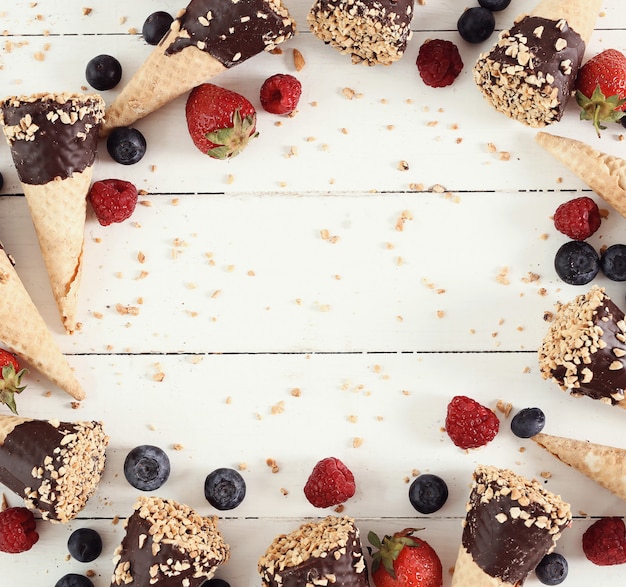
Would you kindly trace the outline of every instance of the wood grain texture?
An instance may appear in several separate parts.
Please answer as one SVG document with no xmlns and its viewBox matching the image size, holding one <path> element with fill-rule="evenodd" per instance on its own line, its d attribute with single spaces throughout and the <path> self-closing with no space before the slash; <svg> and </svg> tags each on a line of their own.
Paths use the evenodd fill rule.
<svg viewBox="0 0 626 587">
<path fill-rule="evenodd" d="M 1 586 L 47 587 L 65 573 L 94 571 L 94 587 L 108 587 L 114 552 L 137 494 L 122 476 L 125 454 L 137 444 L 155 444 L 168 451 L 173 475 L 158 493 L 181 501 L 206 514 L 216 514 L 202 496 L 204 477 L 218 466 L 241 467 L 249 491 L 245 502 L 219 522 L 232 549 L 231 561 L 218 573 L 235 587 L 259 586 L 255 563 L 276 534 L 292 531 L 304 520 L 324 514 L 307 503 L 301 490 L 312 467 L 323 456 L 339 456 L 354 471 L 358 488 L 344 513 L 355 517 L 364 537 L 371 528 L 381 535 L 416 525 L 441 556 L 447 587 L 459 544 L 472 470 L 479 463 L 501 466 L 540 480 L 571 503 L 575 521 L 558 546 L 570 564 L 569 586 L 612 585 L 624 580 L 624 567 L 595 567 L 582 555 L 581 535 L 594 517 L 626 514 L 625 503 L 510 431 L 510 418 L 498 411 L 502 430 L 489 446 L 468 453 L 455 448 L 443 430 L 447 403 L 453 395 L 466 394 L 494 409 L 500 399 L 516 409 L 539 405 L 547 415 L 546 432 L 623 447 L 623 412 L 587 399 L 574 399 L 540 377 L 536 351 L 546 330 L 546 313 L 583 290 L 562 283 L 553 272 L 554 252 L 568 239 L 553 228 L 552 215 L 559 204 L 581 194 L 593 196 L 606 211 L 600 230 L 588 241 L 598 249 L 624 240 L 626 220 L 603 204 L 580 180 L 536 146 L 534 131 L 493 112 L 472 83 L 471 65 L 496 38 L 475 46 L 461 41 L 455 28 L 462 5 L 452 0 L 415 5 L 414 32 L 404 59 L 389 67 L 356 66 L 305 30 L 308 1 L 285 0 L 301 30 L 279 55 L 262 54 L 212 80 L 247 96 L 257 106 L 259 135 L 236 160 L 211 161 L 194 149 L 185 127 L 183 97 L 136 124 L 149 141 L 146 157 L 133 167 L 114 164 L 101 144 L 93 179 L 129 179 L 144 193 L 131 220 L 103 228 L 89 211 L 85 233 L 85 265 L 79 303 L 80 330 L 70 337 L 63 332 L 24 197 L 7 146 L 1 147 L 0 240 L 17 261 L 16 269 L 88 395 L 79 407 L 33 370 L 18 404 L 22 415 L 37 418 L 102 419 L 111 440 L 103 483 L 79 518 L 67 526 L 39 523 L 40 541 L 28 554 L 0 554 Z M 17 0 L 0 8 L 0 87 L 5 95 L 50 91 L 88 91 L 83 72 L 88 59 L 103 52 L 115 55 L 123 64 L 125 82 L 151 51 L 138 32 L 151 11 L 180 9 L 175 0 L 94 1 L 87 16 L 84 3 Z M 420 79 L 414 61 L 424 39 L 438 37 L 457 42 L 466 66 L 454 85 L 444 89 L 427 88 Z M 295 116 L 278 118 L 262 111 L 257 93 L 264 78 L 279 71 L 298 75 L 304 92 Z M 438 473 L 449 483 L 450 497 L 443 509 L 430 516 L 417 516 L 406 495 L 416 472 Z M 625 158 L 624 128 L 613 124 L 599 140 L 570 103 L 563 121 L 549 129 Z M 626 50 L 626 14 L 619 0 L 605 0 L 587 56 L 609 47 Z M 101 531 L 104 553 L 89 565 L 69 560 L 65 545 L 72 529 L 88 526 Z M 496 18 L 499 30 L 536 4 L 532 0 L 516 0 Z M 596 278 L 619 305 L 625 302 L 623 285 Z M 291 55 L 297 47 L 307 63 L 296 73 Z M 541 583 L 532 575 L 525 585 L 536 587 Z M 275 474 L 266 462 L 270 458 L 279 465 Z M 108 103 L 120 91 L 102 93 Z M 10 506 L 20 499 L 6 491 Z"/>
</svg>

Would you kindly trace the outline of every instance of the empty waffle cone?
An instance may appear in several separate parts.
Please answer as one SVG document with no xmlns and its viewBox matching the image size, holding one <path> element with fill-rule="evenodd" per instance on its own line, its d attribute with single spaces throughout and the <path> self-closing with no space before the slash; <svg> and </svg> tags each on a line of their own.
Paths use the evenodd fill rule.
<svg viewBox="0 0 626 587">
<path fill-rule="evenodd" d="M 479 567 L 465 548 L 461 544 L 457 557 L 452 578 L 451 587 L 506 587 L 504 586 L 516 587 L 516 584 L 506 582 L 499 578 L 490 576 Z"/>
<path fill-rule="evenodd" d="M 594 29 L 597 18 L 602 5 L 602 0 L 542 0 L 530 13 L 531 16 L 538 16 L 557 21 L 561 19 L 565 19 L 571 29 L 577 32 L 581 37 L 587 46 Z"/>
<path fill-rule="evenodd" d="M 536 136 L 537 142 L 559 160 L 582 180 L 595 192 L 623 216 L 626 217 L 626 160 L 599 151 L 580 141 L 543 132 L 539 132 Z"/>
<path fill-rule="evenodd" d="M 44 321 L 25 288 L 4 250 L 0 250 L 0 340 L 14 353 L 26 361 L 76 400 L 85 399 L 85 394 Z"/>
<path fill-rule="evenodd" d="M 0 118 L 29 208 L 54 295 L 64 327 L 69 334 L 76 329 L 77 299 L 81 276 L 86 212 L 86 200 L 91 182 L 100 126 L 104 113 L 104 102 L 98 94 L 35 94 L 28 96 L 15 96 L 5 99 L 1 105 Z"/>
<path fill-rule="evenodd" d="M 130 125 L 226 70 L 265 50 L 272 50 L 277 45 L 292 36 L 295 31 L 295 23 L 280 0 L 191 0 L 187 7 L 175 19 L 169 31 L 152 52 L 107 110 L 102 134 L 107 135 L 114 128 Z"/>
<path fill-rule="evenodd" d="M 582 473 L 609 491 L 626 501 L 626 450 L 609 446 L 579 440 L 539 433 L 532 438 L 537 444 L 549 452 L 562 462 Z"/>
</svg>

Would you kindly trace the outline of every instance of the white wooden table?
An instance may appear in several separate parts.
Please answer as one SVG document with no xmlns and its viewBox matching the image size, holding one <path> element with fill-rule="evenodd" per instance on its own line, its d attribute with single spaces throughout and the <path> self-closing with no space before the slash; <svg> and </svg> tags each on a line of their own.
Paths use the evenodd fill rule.
<svg viewBox="0 0 626 587">
<path fill-rule="evenodd" d="M 545 332 L 544 312 L 584 290 L 560 283 L 553 270 L 553 254 L 567 238 L 555 231 L 550 217 L 560 203 L 590 190 L 534 144 L 534 131 L 491 110 L 474 85 L 470 70 L 479 52 L 495 42 L 495 35 L 480 46 L 461 41 L 455 23 L 466 3 L 438 0 L 415 6 L 414 33 L 404 59 L 387 68 L 358 66 L 309 34 L 304 20 L 311 1 L 287 0 L 301 32 L 277 55 L 263 54 L 212 80 L 246 95 L 257 106 L 259 136 L 242 155 L 229 162 L 211 161 L 194 149 L 184 125 L 184 97 L 136 124 L 149 141 L 146 157 L 133 167 L 118 166 L 101 148 L 93 179 L 127 178 L 146 193 L 131 220 L 103 228 L 90 212 L 86 229 L 85 264 L 79 311 L 82 329 L 70 337 L 62 331 L 35 236 L 8 147 L 1 148 L 0 237 L 17 261 L 19 274 L 89 395 L 76 410 L 67 396 L 33 371 L 19 400 L 21 415 L 44 418 L 103 420 L 111 440 L 103 483 L 79 518 L 67 526 L 39 523 L 40 541 L 28 554 L 0 556 L 1 586 L 50 587 L 65 573 L 93 570 L 95 587 L 109 587 L 112 554 L 124 532 L 114 519 L 128 516 L 138 494 L 124 479 L 121 465 L 130 448 L 145 443 L 161 446 L 171 458 L 172 476 L 157 494 L 179 500 L 206 514 L 216 513 L 203 498 L 203 478 L 217 466 L 242 467 L 249 493 L 241 506 L 222 517 L 221 528 L 232 549 L 231 561 L 217 573 L 236 587 L 260 585 L 255 563 L 276 534 L 294 529 L 307 518 L 326 515 L 307 503 L 301 489 L 312 467 L 321 457 L 339 456 L 356 474 L 357 492 L 344 511 L 356 519 L 364 537 L 371 528 L 381 534 L 416 525 L 441 556 L 448 586 L 458 547 L 472 470 L 479 463 L 501 466 L 540 480 L 571 503 L 575 520 L 558 545 L 570 564 L 569 587 L 623 583 L 625 567 L 596 567 L 584 558 L 580 538 L 595 516 L 626 514 L 626 504 L 510 431 L 510 420 L 500 413 L 501 432 L 488 447 L 466 453 L 454 447 L 443 430 L 447 402 L 455 394 L 466 394 L 493 408 L 500 399 L 518 408 L 540 406 L 548 416 L 545 431 L 624 447 L 624 413 L 588 399 L 573 399 L 540 376 L 535 353 Z M 125 68 L 121 86 L 102 95 L 108 103 L 151 50 L 139 35 L 144 19 L 154 10 L 178 11 L 180 0 L 4 1 L 0 7 L 0 86 L 2 95 L 85 90 L 84 68 L 90 58 L 103 52 L 116 56 Z M 456 42 L 466 66 L 454 85 L 442 90 L 425 87 L 414 61 L 423 40 L 438 37 Z M 261 109 L 257 91 L 265 78 L 279 71 L 296 74 L 304 89 L 297 114 L 289 119 L 269 115 Z M 408 482 L 417 471 L 437 473 L 449 483 L 450 499 L 438 513 L 420 517 L 407 500 Z M 625 129 L 615 124 L 598 140 L 590 123 L 581 123 L 573 102 L 562 121 L 548 130 L 626 157 Z M 606 0 L 587 54 L 611 47 L 626 51 L 626 14 L 621 0 Z M 88 525 L 102 533 L 105 552 L 92 564 L 69 560 L 65 544 L 72 530 Z M 626 221 L 612 210 L 590 242 L 598 247 L 624 241 Z M 516 0 L 496 18 L 498 30 L 535 5 L 534 0 Z M 596 279 L 620 305 L 625 302 L 625 287 L 600 277 Z M 307 65 L 296 73 L 290 51 L 300 49 Z M 20 505 L 20 499 L 7 491 L 9 505 Z M 266 459 L 276 460 L 279 470 L 273 473 Z M 130 315 L 119 311 L 119 306 L 138 309 Z M 533 574 L 526 585 L 540 585 Z M 357 93 L 348 100 L 344 87 Z"/>
</svg>

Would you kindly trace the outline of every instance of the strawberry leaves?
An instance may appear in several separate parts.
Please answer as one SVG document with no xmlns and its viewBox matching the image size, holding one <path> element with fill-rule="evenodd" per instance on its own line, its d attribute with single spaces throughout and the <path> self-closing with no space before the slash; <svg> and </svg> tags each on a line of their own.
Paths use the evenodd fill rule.
<svg viewBox="0 0 626 587">
<path fill-rule="evenodd" d="M 214 146 L 206 152 L 210 157 L 218 159 L 225 159 L 233 157 L 239 154 L 246 146 L 250 138 L 254 138 L 258 133 L 255 132 L 256 122 L 256 115 L 250 115 L 242 117 L 241 112 L 238 108 L 233 115 L 232 126 L 215 130 L 204 135 L 205 137 Z"/>
<path fill-rule="evenodd" d="M 21 384 L 21 378 L 27 371 L 26 369 L 22 369 L 16 372 L 15 367 L 11 364 L 7 364 L 2 367 L 2 377 L 0 380 L 0 402 L 5 403 L 14 414 L 18 414 L 15 399 L 15 393 L 19 394 L 24 390 L 26 386 Z"/>
<path fill-rule="evenodd" d="M 581 120 L 592 120 L 598 136 L 600 138 L 600 131 L 606 129 L 602 122 L 618 122 L 626 113 L 619 110 L 626 103 L 626 99 L 620 99 L 619 95 L 614 95 L 606 97 L 598 84 L 595 88 L 590 98 L 586 96 L 578 89 L 576 93 L 576 101 L 581 108 L 580 117 Z"/>
</svg>

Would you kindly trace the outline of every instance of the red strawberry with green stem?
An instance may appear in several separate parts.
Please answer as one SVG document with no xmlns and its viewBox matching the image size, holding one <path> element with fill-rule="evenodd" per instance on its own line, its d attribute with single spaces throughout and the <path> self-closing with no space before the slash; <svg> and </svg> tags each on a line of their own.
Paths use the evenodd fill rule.
<svg viewBox="0 0 626 587">
<path fill-rule="evenodd" d="M 196 87 L 190 92 L 186 104 L 186 118 L 189 133 L 194 143 L 199 150 L 213 158 L 220 159 L 227 159 L 238 155 L 247 145 L 250 139 L 257 136 L 256 127 L 256 111 L 253 105 L 243 96 L 233 91 L 211 84 L 207 83 Z"/>
<path fill-rule="evenodd" d="M 376 587 L 442 587 L 442 566 L 440 558 L 432 547 L 425 541 L 413 535 L 417 530 L 412 528 L 408 528 L 389 536 L 385 536 L 382 541 L 374 532 L 369 532 L 368 537 L 369 542 L 378 550 L 372 554 L 372 578 Z"/>
<path fill-rule="evenodd" d="M 599 137 L 600 130 L 604 130 L 603 122 L 617 122 L 625 115 L 626 105 L 626 57 L 621 52 L 614 49 L 607 49 L 598 54 L 585 63 L 579 71 L 576 81 L 576 99 L 578 104 L 582 109 L 580 115 L 581 120 L 592 120 Z"/>
<path fill-rule="evenodd" d="M 13 413 L 17 414 L 17 410 L 14 395 L 21 392 L 26 387 L 20 383 L 22 377 L 28 370 L 20 368 L 17 358 L 11 353 L 4 349 L 0 349 L 0 402 L 6 404 Z"/>
</svg>

